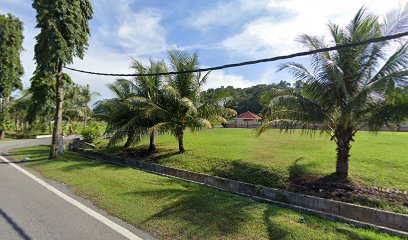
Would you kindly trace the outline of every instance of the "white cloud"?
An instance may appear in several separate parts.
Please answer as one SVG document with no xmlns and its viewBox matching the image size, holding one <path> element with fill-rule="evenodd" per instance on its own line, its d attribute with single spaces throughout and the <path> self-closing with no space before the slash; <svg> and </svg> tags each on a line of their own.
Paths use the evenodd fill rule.
<svg viewBox="0 0 408 240">
<path fill-rule="evenodd" d="M 161 26 L 162 16 L 159 10 L 145 8 L 140 10 L 131 7 L 135 0 L 98 0 L 92 2 L 94 10 L 94 18 L 91 22 L 91 36 L 89 42 L 90 47 L 85 55 L 84 60 L 75 59 L 71 67 L 91 71 L 102 71 L 112 73 L 129 73 L 133 72 L 129 68 L 131 57 L 144 61 L 144 54 L 158 54 L 166 49 L 166 30 Z M 38 34 L 39 30 L 34 28 L 35 20 L 35 13 L 30 4 L 23 0 L 5 0 L 6 5 L 1 5 L 6 9 L 0 9 L 3 12 L 11 12 L 19 17 L 24 23 L 24 47 L 26 50 L 21 55 L 25 73 L 23 79 L 23 83 L 26 88 L 30 86 L 30 79 L 35 68 L 34 55 L 35 36 Z M 66 70 L 77 84 L 89 84 L 92 90 L 100 92 L 102 94 L 101 98 L 109 97 L 110 94 L 105 85 L 115 80 L 115 77 L 109 77 L 84 74 Z"/>
<path fill-rule="evenodd" d="M 307 1 L 301 0 L 290 0 L 284 1 L 270 0 L 265 8 L 277 8 L 286 9 L 296 14 L 285 21 L 277 21 L 273 16 L 261 17 L 251 21 L 243 26 L 241 31 L 235 35 L 227 38 L 221 42 L 221 46 L 230 51 L 240 55 L 254 57 L 262 57 L 295 52 L 301 49 L 295 40 L 298 35 L 306 33 L 312 35 L 327 35 L 327 23 L 330 21 L 339 24 L 344 25 L 349 22 L 360 7 L 364 5 L 373 13 L 383 15 L 392 8 L 402 4 L 402 0 L 390 0 L 386 1 L 378 0 L 367 1 L 359 0 L 328 1 L 324 0 Z"/>
<path fill-rule="evenodd" d="M 221 70 L 219 71 L 215 71 L 211 72 L 204 88 L 205 90 L 211 88 L 217 88 L 222 86 L 226 87 L 228 86 L 232 86 L 235 88 L 242 88 L 249 87 L 255 85 L 255 83 L 250 81 L 239 75 L 234 75 L 225 73 L 225 71 Z"/>
<path fill-rule="evenodd" d="M 133 13 L 129 8 L 125 10 L 121 9 L 117 14 L 121 15 L 118 24 L 104 29 L 100 29 L 101 37 L 106 40 L 109 39 L 120 47 L 124 48 L 135 55 L 152 54 L 152 50 L 156 52 L 161 52 L 166 49 L 165 30 L 160 24 L 161 16 L 159 12 L 154 10 L 149 9 L 143 10 L 137 13 Z"/>
<path fill-rule="evenodd" d="M 119 0 L 115 2 L 107 0 L 99 0 L 94 2 L 96 28 L 92 30 L 92 35 L 90 39 L 90 47 L 83 60 L 76 59 L 71 67 L 79 69 L 98 72 L 117 73 L 131 73 L 133 72 L 129 67 L 132 57 L 147 63 L 147 59 L 143 57 L 148 54 L 158 54 L 163 53 L 166 49 L 166 33 L 161 24 L 162 17 L 159 11 L 154 9 L 143 9 L 137 12 L 132 11 L 131 4 L 135 1 L 131 0 Z M 67 71 L 76 82 L 84 85 L 89 84 L 92 90 L 102 93 L 101 99 L 112 97 L 105 85 L 113 82 L 117 77 L 90 75 L 67 70 Z"/>
<path fill-rule="evenodd" d="M 119 0 L 115 1 L 107 0 L 99 0 L 94 2 L 95 16 L 96 25 L 99 27 L 93 30 L 93 33 L 99 41 L 100 41 L 111 47 L 117 47 L 122 48 L 122 52 L 130 53 L 137 56 L 143 55 L 148 53 L 151 54 L 161 52 L 165 50 L 167 45 L 166 40 L 166 30 L 161 26 L 162 14 L 158 9 L 144 8 L 139 11 L 135 11 L 132 5 L 135 1 L 133 0 Z"/>
<path fill-rule="evenodd" d="M 160 24 L 161 16 L 157 12 L 149 10 L 141 12 L 137 14 L 131 14 L 126 17 L 121 24 L 117 32 L 119 39 L 118 43 L 125 47 L 130 48 L 137 48 L 143 52 L 142 48 L 146 50 L 147 47 L 150 50 L 146 43 L 149 45 L 153 45 L 153 50 L 156 46 L 161 47 L 165 46 L 165 33 L 164 29 Z"/>
<path fill-rule="evenodd" d="M 198 13 L 194 13 L 193 18 L 181 17 L 173 21 L 191 21 L 190 26 L 196 29 L 207 30 L 212 39 L 218 35 L 219 31 L 209 32 L 214 27 L 221 27 L 229 30 L 238 28 L 237 32 L 223 40 L 216 46 L 217 56 L 221 54 L 232 61 L 238 58 L 257 58 L 298 51 L 300 48 L 294 40 L 300 34 L 305 33 L 317 35 L 324 34 L 329 20 L 342 24 L 346 24 L 364 3 L 371 12 L 383 15 L 387 10 L 404 2 L 400 0 L 338 0 L 334 1 L 320 0 L 307 1 L 303 0 L 238 0 L 230 1 L 222 0 L 215 7 Z M 86 70 L 119 73 L 129 73 L 133 71 L 129 69 L 130 57 L 145 61 L 148 54 L 152 56 L 164 56 L 165 50 L 170 46 L 176 46 L 182 49 L 205 49 L 209 48 L 214 51 L 214 46 L 211 42 L 207 44 L 199 41 L 200 33 L 195 36 L 189 36 L 188 47 L 182 40 L 175 43 L 167 42 L 166 34 L 176 35 L 180 33 L 176 30 L 167 32 L 163 25 L 163 18 L 169 9 L 137 8 L 138 0 L 96 0 L 92 2 L 95 13 L 91 31 L 90 48 L 85 56 L 84 60 L 76 59 L 72 67 Z M 39 31 L 34 29 L 35 19 L 35 13 L 26 0 L 1 0 L 0 12 L 13 12 L 25 22 L 25 36 L 24 47 L 26 51 L 22 53 L 22 57 L 25 70 L 24 83 L 25 87 L 29 87 L 29 80 L 35 67 L 33 59 L 34 37 Z M 246 87 L 259 83 L 265 83 L 275 79 L 280 75 L 275 73 L 275 69 L 259 69 L 259 77 L 256 81 L 252 80 L 256 73 L 249 78 L 249 74 L 231 74 L 233 70 L 227 72 L 221 71 L 212 72 L 205 88 L 212 88 L 222 86 Z M 92 90 L 101 92 L 103 98 L 109 97 L 109 91 L 105 88 L 106 83 L 113 82 L 115 77 L 94 76 L 67 71 L 77 83 L 90 84 Z M 201 44 L 194 44 L 195 40 Z"/>
<path fill-rule="evenodd" d="M 91 44 L 89 49 L 83 60 L 76 60 L 73 65 L 70 65 L 70 67 L 89 71 L 113 73 L 129 73 L 133 72 L 129 68 L 130 62 L 131 60 L 130 56 L 116 54 L 113 50 L 107 48 L 99 43 L 95 42 L 96 43 Z M 105 84 L 111 83 L 115 81 L 117 77 L 104 76 L 94 75 L 90 75 L 69 70 L 63 70 L 70 75 L 75 82 L 84 85 L 89 84 L 92 90 L 101 93 L 101 99 L 112 97 Z"/>
<path fill-rule="evenodd" d="M 21 53 L 21 60 L 23 64 L 25 73 L 23 77 L 23 85 L 26 89 L 30 86 L 30 82 L 29 82 L 36 67 L 33 57 L 34 55 L 35 36 L 38 34 L 38 31 L 33 29 L 34 28 L 29 28 L 29 26 L 24 26 L 24 37 L 23 46 L 25 50 Z"/>
<path fill-rule="evenodd" d="M 196 28 L 200 30 L 207 30 L 212 27 L 217 26 L 223 26 L 240 23 L 244 18 L 258 13 L 264 9 L 264 5 L 268 4 L 268 0 L 259 0 L 255 1 L 241 0 L 235 0 L 227 2 L 225 1 L 221 1 L 214 7 L 212 7 L 198 13 L 194 12 L 194 19 L 188 23 L 191 26 Z"/>
</svg>

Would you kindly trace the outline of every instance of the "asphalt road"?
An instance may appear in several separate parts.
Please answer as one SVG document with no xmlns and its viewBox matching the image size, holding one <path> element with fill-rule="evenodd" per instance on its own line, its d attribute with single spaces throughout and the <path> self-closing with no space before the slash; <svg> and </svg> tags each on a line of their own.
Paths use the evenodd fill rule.
<svg viewBox="0 0 408 240">
<path fill-rule="evenodd" d="M 16 149 L 26 147 L 41 145 L 50 144 L 51 142 L 50 138 L 46 138 L 44 139 L 29 139 L 10 141 L 1 141 L 0 144 L 0 154 L 4 154 L 9 151 L 13 149 Z"/>
<path fill-rule="evenodd" d="M 27 176 L 24 171 L 18 170 L 18 164 L 11 164 L 6 162 L 0 158 L 0 239 L 5 240 L 24 239 L 22 240 L 33 239 L 43 240 L 54 239 L 63 240 L 73 239 L 83 240 L 88 239 L 103 240 L 142 239 L 152 239 L 152 237 L 116 218 L 110 216 L 104 212 L 94 207 L 92 203 L 77 196 L 69 189 L 61 184 L 41 178 L 36 174 L 30 171 Z M 49 144 L 50 139 L 42 139 L 40 140 L 24 140 L 0 142 L 0 153 L 5 153 L 11 149 L 44 144 Z M 82 205 L 84 207 L 79 207 L 68 200 L 52 191 L 45 184 L 53 188 Z M 89 214 L 88 209 L 95 212 L 101 216 L 98 218 Z M 45 182 L 43 185 L 33 178 L 38 178 Z M 123 234 L 123 230 L 129 231 L 130 235 Z M 30 178 L 30 174 L 34 176 Z"/>
</svg>

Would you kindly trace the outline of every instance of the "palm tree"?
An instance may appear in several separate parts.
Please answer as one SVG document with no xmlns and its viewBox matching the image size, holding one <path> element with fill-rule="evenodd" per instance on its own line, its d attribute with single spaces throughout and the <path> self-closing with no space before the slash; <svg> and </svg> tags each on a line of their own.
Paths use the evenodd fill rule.
<svg viewBox="0 0 408 240">
<path fill-rule="evenodd" d="M 84 127 L 86 127 L 88 118 L 91 117 L 92 113 L 92 111 L 89 105 L 93 99 L 101 95 L 100 94 L 100 93 L 95 91 L 91 91 L 90 87 L 88 84 L 84 86 L 80 86 L 79 91 L 79 97 L 81 104 L 81 106 L 83 106 L 84 111 L 82 112 L 84 124 Z"/>
<path fill-rule="evenodd" d="M 184 140 L 184 134 L 186 130 L 195 131 L 212 127 L 209 120 L 218 116 L 217 112 L 218 106 L 212 103 L 207 102 L 201 99 L 201 91 L 210 73 L 206 73 L 203 77 L 201 73 L 184 73 L 177 74 L 167 78 L 168 84 L 162 88 L 158 97 L 157 102 L 149 101 L 144 101 L 148 106 L 145 111 L 148 116 L 155 116 L 162 121 L 150 128 L 154 131 L 160 131 L 169 132 L 177 138 L 179 147 L 179 153 L 185 153 Z M 170 65 L 172 71 L 188 71 L 197 69 L 199 65 L 198 54 L 191 54 L 175 49 L 169 51 Z"/>
<path fill-rule="evenodd" d="M 108 146 L 113 146 L 120 142 L 125 138 L 128 139 L 123 147 L 127 148 L 136 143 L 144 136 L 150 135 L 150 142 L 148 151 L 156 151 L 155 136 L 155 131 L 150 128 L 158 122 L 158 116 L 146 115 L 145 110 L 147 106 L 145 102 L 157 103 L 159 92 L 163 84 L 163 76 L 144 76 L 142 77 L 136 77 L 131 80 L 119 79 L 113 84 L 108 85 L 109 89 L 118 97 L 99 103 L 97 111 L 105 113 L 97 115 L 108 122 L 107 132 L 114 133 Z M 150 66 L 145 66 L 140 62 L 133 60 L 132 67 L 136 73 L 142 74 L 149 73 L 158 73 L 165 70 L 163 61 L 150 61 Z"/>
<path fill-rule="evenodd" d="M 118 79 L 112 84 L 108 84 L 107 87 L 115 94 L 115 98 L 101 101 L 98 102 L 96 107 L 94 110 L 96 117 L 107 122 L 106 133 L 114 134 L 110 141 L 108 147 L 116 145 L 124 139 L 127 138 L 127 140 L 124 146 L 126 149 L 132 145 L 134 135 L 130 128 L 129 129 L 127 124 L 132 117 L 133 116 L 133 112 L 130 105 L 125 101 L 129 98 L 135 96 L 134 89 L 134 85 L 131 81 L 124 79 Z"/>
<path fill-rule="evenodd" d="M 395 51 L 390 54 L 390 42 L 382 42 L 343 49 L 336 51 L 313 54 L 310 69 L 298 63 L 285 63 L 279 70 L 289 70 L 297 80 L 305 81 L 305 87 L 301 90 L 293 90 L 283 93 L 272 100 L 270 104 L 270 116 L 274 121 L 258 129 L 259 135 L 270 126 L 277 123 L 281 129 L 289 130 L 299 126 L 306 130 L 316 126 L 330 134 L 331 138 L 337 145 L 337 153 L 336 174 L 341 179 L 346 179 L 348 175 L 349 160 L 351 144 L 357 131 L 365 127 L 371 130 L 377 130 L 385 124 L 392 123 L 394 118 L 405 119 L 408 115 L 408 103 L 406 95 L 391 103 L 387 99 L 400 88 L 407 85 L 408 73 L 408 43 L 401 43 Z M 365 9 L 361 8 L 350 23 L 344 28 L 330 22 L 329 27 L 332 41 L 335 45 L 339 45 L 358 42 L 391 34 L 404 30 L 408 21 L 408 7 L 396 14 L 389 14 L 382 25 L 376 16 L 368 13 Z M 323 38 L 306 35 L 302 35 L 299 39 L 304 46 L 311 50 L 328 47 Z"/>
<path fill-rule="evenodd" d="M 67 120 L 67 126 L 69 134 L 73 134 L 77 125 L 80 120 L 83 120 L 84 126 L 86 128 L 88 118 L 92 115 L 92 111 L 89 105 L 93 98 L 100 95 L 98 92 L 91 92 L 89 85 L 82 86 L 74 83 L 71 83 L 66 85 L 66 92 L 64 96 L 65 100 L 63 105 L 65 110 L 63 116 L 64 119 Z"/>
<path fill-rule="evenodd" d="M 163 76 L 136 76 L 134 80 L 136 92 L 136 96 L 143 99 L 150 101 L 154 103 L 158 103 L 160 91 L 164 83 L 163 80 Z M 134 60 L 132 66 L 135 71 L 140 74 L 148 74 L 164 72 L 167 70 L 163 61 L 154 61 L 150 60 L 150 67 L 145 67 L 141 62 Z M 146 115 L 140 119 L 140 123 L 147 128 L 149 128 L 149 135 L 150 140 L 148 152 L 152 152 L 156 151 L 155 136 L 155 130 L 151 127 L 161 120 L 159 116 L 150 115 Z M 140 105 L 140 108 L 143 109 L 149 106 L 145 105 Z"/>
</svg>

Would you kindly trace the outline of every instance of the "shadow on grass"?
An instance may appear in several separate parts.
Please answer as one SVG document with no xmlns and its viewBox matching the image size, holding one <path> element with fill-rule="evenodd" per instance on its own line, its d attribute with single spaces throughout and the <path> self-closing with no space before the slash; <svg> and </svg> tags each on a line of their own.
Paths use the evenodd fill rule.
<svg viewBox="0 0 408 240">
<path fill-rule="evenodd" d="M 173 149 L 167 149 L 160 146 L 158 146 L 156 150 L 152 152 L 153 151 L 149 151 L 149 145 L 141 145 L 128 149 L 124 149 L 123 147 L 109 150 L 102 150 L 102 152 L 110 153 L 114 153 L 116 156 L 129 157 L 148 162 L 156 163 L 160 163 L 160 160 L 164 160 L 177 155 L 179 154 L 179 152 Z"/>
<path fill-rule="evenodd" d="M 372 238 L 373 237 L 366 236 L 362 236 L 354 232 L 350 229 L 342 228 L 338 228 L 337 231 L 342 234 L 343 234 L 348 238 L 346 239 L 355 240 L 371 240 Z"/>
<path fill-rule="evenodd" d="M 276 207 L 271 206 L 267 206 L 266 210 L 263 213 L 263 221 L 267 229 L 269 239 L 282 239 L 286 238 L 287 235 L 290 235 L 290 232 L 287 230 L 277 227 L 277 224 L 273 223 L 273 221 L 271 221 L 271 217 L 279 214 L 279 212 Z"/>
<path fill-rule="evenodd" d="M 299 163 L 305 158 L 302 157 L 300 157 L 294 161 L 292 165 L 290 165 L 288 170 L 289 172 L 289 180 L 291 181 L 295 181 L 302 178 L 307 176 L 311 171 L 309 170 L 317 165 L 313 163 L 303 164 Z"/>
<path fill-rule="evenodd" d="M 283 173 L 278 172 L 259 164 L 255 164 L 241 161 L 242 160 L 226 161 L 218 158 L 197 160 L 197 164 L 191 164 L 172 157 L 179 155 L 178 151 L 174 149 L 166 149 L 160 146 L 155 153 L 147 153 L 148 145 L 142 145 L 131 149 L 117 152 L 116 156 L 128 157 L 143 161 L 154 163 L 187 170 L 231 179 L 271 187 L 286 188 L 285 178 Z M 186 154 L 189 154 L 188 150 Z"/>
<path fill-rule="evenodd" d="M 223 161 L 219 161 L 219 164 L 214 166 L 211 170 L 211 174 L 214 175 L 226 178 L 245 182 L 255 184 L 271 187 L 285 188 L 286 184 L 284 180 L 284 176 L 280 173 L 261 165 L 249 163 L 248 162 L 236 161 L 229 162 Z"/>
<path fill-rule="evenodd" d="M 16 160 L 17 156 L 26 157 L 26 156 L 30 158 L 31 159 L 27 162 L 34 163 L 46 162 L 49 161 L 48 156 L 48 154 L 43 154 L 46 152 L 42 149 L 19 149 L 17 153 L 9 153 L 4 156 L 10 157 L 12 161 L 10 162 L 17 164 L 27 163 L 20 160 Z"/>
<path fill-rule="evenodd" d="M 248 209 L 255 204 L 255 201 L 239 199 L 235 196 L 221 192 L 188 184 L 186 184 L 187 189 L 168 189 L 151 191 L 129 192 L 123 195 L 133 195 L 152 198 L 166 199 L 170 203 L 161 211 L 148 218 L 144 223 L 159 221 L 174 221 L 178 223 L 171 226 L 178 229 L 175 232 L 183 233 L 181 232 L 191 231 L 195 239 L 202 239 L 218 237 L 224 237 L 238 232 L 244 223 L 251 221 L 253 217 Z"/>
<path fill-rule="evenodd" d="M 99 167 L 103 167 L 110 170 L 118 170 L 126 168 L 126 167 L 119 166 L 115 165 L 92 160 L 69 151 L 67 151 L 61 156 L 56 160 L 48 160 L 48 154 L 49 148 L 30 148 L 28 149 L 22 149 L 18 150 L 18 152 L 7 155 L 13 158 L 17 156 L 23 156 L 23 157 L 27 156 L 31 159 L 27 163 L 29 167 L 34 167 L 55 164 L 59 162 L 68 162 L 71 164 L 61 167 L 62 171 L 66 172 L 84 169 L 87 168 Z M 20 164 L 24 162 L 19 161 L 14 162 Z"/>
</svg>

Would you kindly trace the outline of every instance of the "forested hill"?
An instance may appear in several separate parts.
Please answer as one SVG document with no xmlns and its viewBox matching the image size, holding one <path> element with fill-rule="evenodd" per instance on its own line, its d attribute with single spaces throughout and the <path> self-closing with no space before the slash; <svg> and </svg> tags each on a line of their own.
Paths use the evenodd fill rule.
<svg viewBox="0 0 408 240">
<path fill-rule="evenodd" d="M 287 89 L 291 87 L 290 83 L 283 81 L 276 84 L 261 84 L 246 88 L 235 88 L 232 86 L 225 87 L 223 86 L 219 88 L 213 89 L 209 89 L 202 94 L 205 96 L 210 97 L 216 95 L 222 95 L 224 98 L 224 106 L 235 110 L 239 113 L 250 111 L 257 114 L 261 113 L 264 108 L 269 104 L 270 98 L 271 95 L 278 90 Z"/>
</svg>

